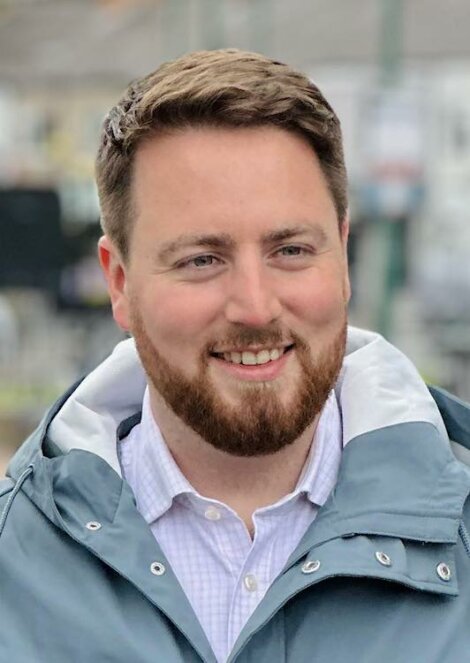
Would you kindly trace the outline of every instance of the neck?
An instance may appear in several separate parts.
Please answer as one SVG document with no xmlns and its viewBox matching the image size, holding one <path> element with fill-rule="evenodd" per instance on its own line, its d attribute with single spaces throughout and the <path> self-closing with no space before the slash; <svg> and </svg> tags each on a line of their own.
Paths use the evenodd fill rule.
<svg viewBox="0 0 470 663">
<path fill-rule="evenodd" d="M 291 444 L 275 453 L 263 456 L 251 457 L 238 457 L 216 449 L 181 421 L 165 403 L 161 397 L 151 387 L 150 394 L 152 412 L 168 447 L 175 461 L 184 475 L 199 494 L 222 502 L 233 509 L 244 521 L 249 531 L 253 532 L 252 516 L 256 510 L 274 503 L 294 490 L 306 461 L 311 445 L 319 417 Z"/>
</svg>

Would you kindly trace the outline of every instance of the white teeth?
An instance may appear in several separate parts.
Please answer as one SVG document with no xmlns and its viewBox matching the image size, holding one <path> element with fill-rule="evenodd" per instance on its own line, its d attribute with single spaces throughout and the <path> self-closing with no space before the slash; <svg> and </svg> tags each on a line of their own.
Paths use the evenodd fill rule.
<svg viewBox="0 0 470 663">
<path fill-rule="evenodd" d="M 223 353 L 224 360 L 233 363 L 247 365 L 261 365 L 279 359 L 279 357 L 283 355 L 284 351 L 283 349 L 266 349 L 255 353 L 250 351 L 238 352 L 227 352 Z"/>
<path fill-rule="evenodd" d="M 245 365 L 256 365 L 257 361 L 256 354 L 252 352 L 247 351 L 243 351 L 245 352 L 242 352 L 242 363 Z"/>
<path fill-rule="evenodd" d="M 270 360 L 270 351 L 268 350 L 265 350 L 258 352 L 256 356 L 256 363 L 259 364 L 264 364 L 269 362 Z"/>
</svg>

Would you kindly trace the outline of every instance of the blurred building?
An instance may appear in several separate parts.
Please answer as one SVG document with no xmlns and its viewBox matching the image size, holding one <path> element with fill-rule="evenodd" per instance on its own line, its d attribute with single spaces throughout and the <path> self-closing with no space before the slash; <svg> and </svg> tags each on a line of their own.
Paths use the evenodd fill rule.
<svg viewBox="0 0 470 663">
<path fill-rule="evenodd" d="M 290 0 L 141 0 L 0 0 L 0 149 L 0 182 L 7 186 L 52 186 L 58 191 L 66 224 L 95 223 L 99 213 L 93 181 L 93 164 L 99 130 L 104 115 L 131 79 L 188 50 L 229 46 L 259 50 L 304 69 L 332 99 L 343 121 L 351 182 L 353 222 L 372 215 L 416 216 L 418 204 L 405 198 L 423 189 L 426 195 L 420 199 L 423 227 L 414 224 L 412 236 L 421 250 L 413 249 L 412 273 L 430 310 L 436 308 L 435 287 L 447 289 L 447 281 L 459 297 L 444 297 L 448 316 L 470 309 L 470 279 L 463 262 L 445 255 L 444 247 L 457 235 L 459 257 L 470 249 L 470 225 L 467 221 L 470 124 L 470 43 L 468 33 L 470 6 L 466 0 L 449 0 L 444 7 L 436 0 Z M 385 108 L 381 91 L 386 87 L 396 91 L 395 98 Z M 412 178 L 415 189 L 411 192 L 405 186 Z"/>
</svg>

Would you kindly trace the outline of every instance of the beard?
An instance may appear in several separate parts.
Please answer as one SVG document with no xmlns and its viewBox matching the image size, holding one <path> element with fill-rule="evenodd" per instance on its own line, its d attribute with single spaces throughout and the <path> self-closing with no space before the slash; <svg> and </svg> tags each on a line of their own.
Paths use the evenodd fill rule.
<svg viewBox="0 0 470 663">
<path fill-rule="evenodd" d="M 218 450 L 240 457 L 252 457 L 272 454 L 293 443 L 315 419 L 322 409 L 339 375 L 345 352 L 347 329 L 346 313 L 341 327 L 329 345 L 314 358 L 306 342 L 294 333 L 289 333 L 289 342 L 294 343 L 294 349 L 301 371 L 296 384 L 289 388 L 292 392 L 288 403 L 283 402 L 279 393 L 281 385 L 274 382 L 241 382 L 239 388 L 238 405 L 229 404 L 219 394 L 209 376 L 209 364 L 214 343 L 210 344 L 201 354 L 196 377 L 188 377 L 179 369 L 168 362 L 157 350 L 147 333 L 141 317 L 134 304 L 132 314 L 132 332 L 140 359 L 150 382 L 173 412 L 202 438 Z M 273 347 L 282 342 L 285 337 L 278 328 L 261 329 L 257 328 L 240 327 L 232 330 L 223 340 L 217 339 L 217 347 L 242 347 L 255 344 Z"/>
</svg>

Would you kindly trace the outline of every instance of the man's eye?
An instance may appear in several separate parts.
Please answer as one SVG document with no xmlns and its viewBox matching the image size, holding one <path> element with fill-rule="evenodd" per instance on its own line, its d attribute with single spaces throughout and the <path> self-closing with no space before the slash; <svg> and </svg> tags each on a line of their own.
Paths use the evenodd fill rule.
<svg viewBox="0 0 470 663">
<path fill-rule="evenodd" d="M 199 256 L 195 258 L 191 261 L 194 266 L 199 267 L 205 267 L 214 264 L 215 259 L 213 256 L 209 255 L 205 255 L 203 256 Z"/>
<path fill-rule="evenodd" d="M 305 253 L 305 249 L 302 247 L 295 245 L 287 245 L 289 246 L 282 247 L 279 251 L 280 254 L 286 256 L 295 256 L 302 255 Z"/>
<path fill-rule="evenodd" d="M 190 267 L 203 268 L 212 266 L 218 263 L 216 257 L 209 254 L 187 259 L 178 265 L 179 268 Z"/>
</svg>

